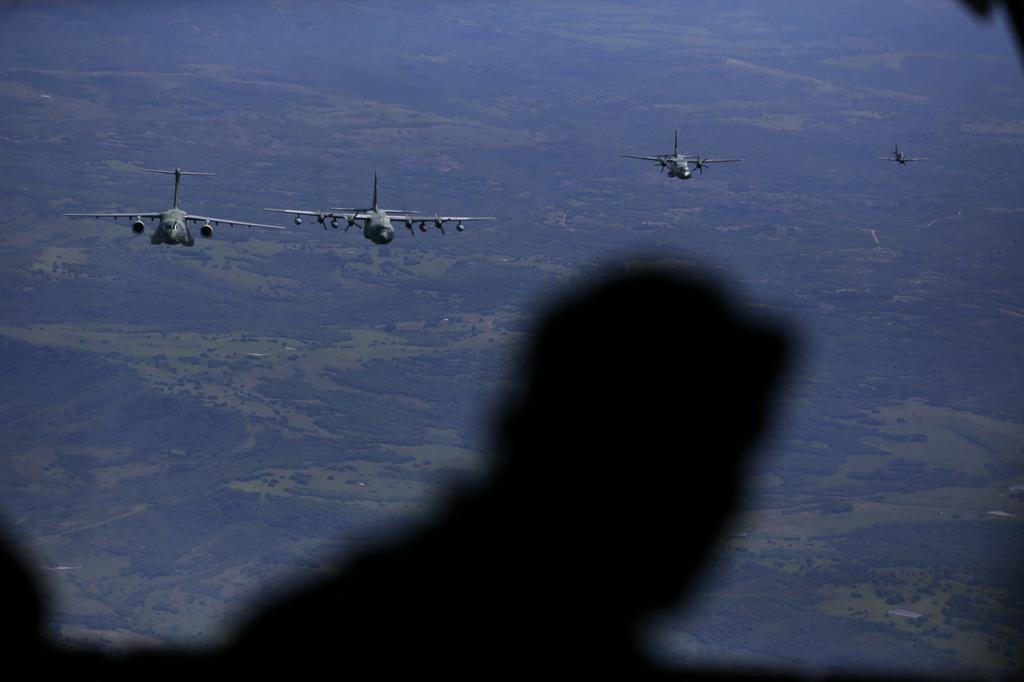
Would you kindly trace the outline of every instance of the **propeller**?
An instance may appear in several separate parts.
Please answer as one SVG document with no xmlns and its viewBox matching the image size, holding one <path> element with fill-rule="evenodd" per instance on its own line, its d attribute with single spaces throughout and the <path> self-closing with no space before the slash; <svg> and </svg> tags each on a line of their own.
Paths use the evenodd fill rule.
<svg viewBox="0 0 1024 682">
<path fill-rule="evenodd" d="M 664 173 L 666 167 L 667 167 L 668 163 L 667 159 L 663 157 L 659 157 L 658 161 L 661 167 L 660 170 L 661 173 Z"/>
</svg>

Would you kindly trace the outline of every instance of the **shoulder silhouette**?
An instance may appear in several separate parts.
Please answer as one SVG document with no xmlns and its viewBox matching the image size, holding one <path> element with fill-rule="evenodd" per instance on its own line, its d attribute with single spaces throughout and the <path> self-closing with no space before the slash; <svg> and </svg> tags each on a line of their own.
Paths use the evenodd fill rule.
<svg viewBox="0 0 1024 682">
<path fill-rule="evenodd" d="M 709 287 L 665 270 L 647 269 L 610 279 L 567 298 L 542 320 L 522 371 L 527 386 L 509 402 L 499 427 L 495 466 L 488 484 L 456 497 L 436 525 L 390 547 L 356 558 L 337 576 L 284 597 L 245 626 L 227 655 L 240 667 L 292 666 L 295 661 L 316 662 L 376 674 L 414 674 L 429 671 L 468 675 L 523 674 L 534 672 L 655 672 L 640 655 L 639 632 L 647 616 L 676 603 L 734 503 L 744 454 L 763 423 L 767 397 L 782 367 L 785 346 L 780 334 L 745 321 Z"/>
<path fill-rule="evenodd" d="M 408 676 L 429 674 L 481 678 L 547 674 L 708 677 L 700 672 L 660 669 L 643 658 L 641 633 L 650 616 L 677 604 L 735 504 L 746 454 L 765 422 L 769 399 L 783 369 L 787 343 L 779 332 L 749 320 L 706 283 L 663 267 L 641 266 L 570 293 L 541 318 L 520 369 L 521 388 L 508 398 L 497 424 L 493 468 L 485 483 L 456 493 L 433 525 L 340 564 L 335 575 L 292 588 L 249 617 L 226 646 L 202 651 L 161 651 L 111 658 L 96 652 L 43 651 L 40 669 L 51 672 L 71 671 L 168 678 L 197 673 L 291 673 L 326 669 L 339 676 Z"/>
</svg>

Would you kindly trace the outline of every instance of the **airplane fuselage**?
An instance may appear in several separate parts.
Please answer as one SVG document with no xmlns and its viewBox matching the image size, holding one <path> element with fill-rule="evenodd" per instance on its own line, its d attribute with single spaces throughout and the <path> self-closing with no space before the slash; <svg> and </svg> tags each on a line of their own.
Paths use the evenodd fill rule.
<svg viewBox="0 0 1024 682">
<path fill-rule="evenodd" d="M 391 243 L 394 239 L 395 231 L 391 224 L 389 216 L 383 211 L 372 211 L 368 213 L 373 217 L 364 220 L 363 236 L 375 244 L 384 245 Z"/>
<path fill-rule="evenodd" d="M 177 208 L 165 211 L 160 214 L 159 224 L 151 236 L 151 244 L 179 244 L 190 247 L 194 245 L 195 241 L 188 228 L 186 222 L 187 213 Z"/>
<path fill-rule="evenodd" d="M 350 218 L 346 231 L 360 221 L 363 223 L 363 236 L 375 244 L 386 245 L 393 241 L 395 232 L 388 215 L 385 211 L 377 210 L 370 210 L 361 212 L 371 217 L 365 218 Z M 330 222 L 331 227 L 338 228 L 343 221 L 341 217 L 335 217 Z M 325 216 L 318 216 L 317 220 L 326 230 L 327 224 Z M 296 217 L 295 224 L 301 224 L 301 217 Z"/>
<path fill-rule="evenodd" d="M 692 178 L 692 174 L 687 161 L 685 158 L 680 158 L 676 159 L 667 159 L 667 168 L 669 177 L 677 178 L 683 180 L 687 180 Z"/>
<path fill-rule="evenodd" d="M 160 214 L 160 223 L 150 237 L 150 244 L 179 244 L 183 246 L 195 246 L 196 242 L 185 223 L 185 218 L 188 214 L 180 209 L 170 209 Z"/>
</svg>

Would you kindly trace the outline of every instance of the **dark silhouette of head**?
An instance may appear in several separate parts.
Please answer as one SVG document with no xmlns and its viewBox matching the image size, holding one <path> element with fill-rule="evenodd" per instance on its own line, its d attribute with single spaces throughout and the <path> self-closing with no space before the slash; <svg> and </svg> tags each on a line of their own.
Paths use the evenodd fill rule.
<svg viewBox="0 0 1024 682">
<path fill-rule="evenodd" d="M 528 387 L 511 407 L 502 433 L 500 476 L 496 482 L 508 495 L 530 500 L 529 510 L 517 523 L 529 523 L 532 538 L 560 560 L 553 570 L 565 569 L 573 575 L 561 588 L 590 619 L 608 618 L 626 624 L 659 607 L 670 606 L 684 587 L 736 501 L 745 453 L 763 425 L 770 390 L 779 376 L 785 355 L 782 335 L 745 319 L 717 293 L 714 286 L 673 269 L 640 263 L 626 273 L 606 277 L 558 304 L 542 323 L 523 372 Z"/>
<path fill-rule="evenodd" d="M 1009 21 L 1012 27 L 1021 57 L 1024 61 L 1024 4 L 1019 0 L 960 0 L 962 4 L 972 10 L 976 15 L 988 18 L 995 14 L 996 8 L 1001 4 L 1005 10 Z"/>
<path fill-rule="evenodd" d="M 7 533 L 0 533 L 0 582 L 3 586 L 4 594 L 4 614 L 0 622 L 0 649 L 7 660 L 15 662 L 38 653 L 41 644 L 42 626 L 41 615 L 43 603 L 36 579 L 27 568 L 10 550 Z"/>
</svg>

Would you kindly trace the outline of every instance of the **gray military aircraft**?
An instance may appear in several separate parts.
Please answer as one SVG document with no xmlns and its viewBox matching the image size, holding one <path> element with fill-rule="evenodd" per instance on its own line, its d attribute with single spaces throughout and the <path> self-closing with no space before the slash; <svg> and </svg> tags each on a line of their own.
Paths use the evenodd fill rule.
<svg viewBox="0 0 1024 682">
<path fill-rule="evenodd" d="M 686 180 L 692 178 L 692 170 L 698 170 L 702 175 L 704 166 L 708 164 L 745 161 L 745 159 L 714 159 L 702 158 L 698 155 L 679 155 L 678 150 L 678 131 L 675 131 L 673 154 L 662 154 L 650 156 L 637 156 L 620 154 L 621 157 L 653 161 L 660 163 L 662 173 L 667 169 L 670 177 Z"/>
<path fill-rule="evenodd" d="M 418 223 L 421 232 L 426 232 L 430 223 L 444 234 L 444 222 L 456 222 L 456 230 L 460 232 L 465 230 L 464 222 L 478 220 L 496 220 L 492 217 L 452 216 L 436 215 L 432 217 L 420 215 L 418 211 L 383 209 L 379 207 L 378 192 L 378 174 L 375 170 L 372 208 L 334 208 L 327 211 L 315 211 L 267 208 L 263 210 L 294 215 L 295 225 L 301 225 L 303 216 L 311 216 L 327 230 L 328 223 L 332 228 L 339 228 L 341 220 L 347 223 L 345 231 L 356 225 L 357 221 L 363 221 L 363 236 L 376 244 L 384 245 L 393 241 L 395 232 L 391 221 L 395 220 L 404 223 L 404 227 L 414 234 L 413 226 Z"/>
<path fill-rule="evenodd" d="M 903 152 L 899 151 L 898 144 L 894 146 L 894 150 L 891 155 L 885 156 L 878 156 L 878 158 L 889 161 L 893 161 L 903 165 L 908 162 L 927 160 L 927 157 L 906 157 Z"/>
<path fill-rule="evenodd" d="M 194 246 L 195 241 L 188 228 L 188 222 L 203 222 L 199 232 L 205 239 L 214 235 L 214 227 L 221 224 L 276 229 L 287 229 L 279 226 L 189 214 L 179 207 L 179 192 L 182 175 L 214 175 L 213 173 L 189 172 L 177 168 L 173 171 L 167 170 L 138 169 L 143 172 L 167 174 L 175 175 L 175 182 L 172 208 L 161 212 L 144 213 L 138 212 L 66 213 L 62 215 L 72 217 L 89 217 L 98 218 L 107 217 L 116 219 L 124 217 L 132 221 L 131 228 L 135 234 L 144 234 L 146 226 L 142 219 L 158 220 L 157 228 L 150 236 L 151 244 L 179 244 L 190 247 Z"/>
</svg>

